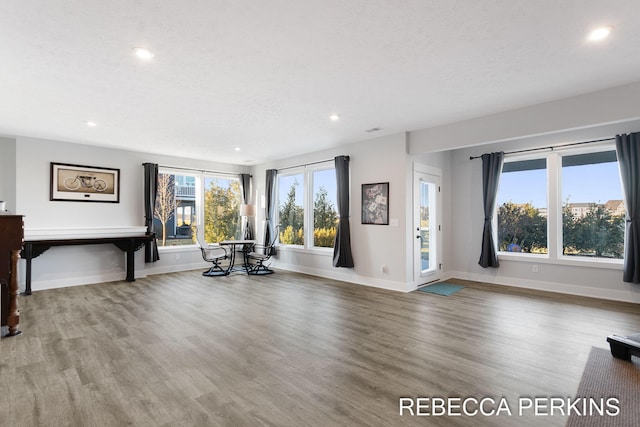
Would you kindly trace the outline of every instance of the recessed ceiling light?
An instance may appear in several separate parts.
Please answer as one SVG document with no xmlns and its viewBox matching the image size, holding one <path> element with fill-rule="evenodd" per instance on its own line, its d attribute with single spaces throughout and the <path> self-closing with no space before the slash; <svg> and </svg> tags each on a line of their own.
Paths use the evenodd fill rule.
<svg viewBox="0 0 640 427">
<path fill-rule="evenodd" d="M 590 32 L 587 38 L 587 40 L 592 41 L 600 41 L 605 39 L 609 36 L 612 29 L 612 27 L 608 26 L 604 26 L 606 27 L 601 27 L 597 28 Z"/>
<path fill-rule="evenodd" d="M 341 117 L 337 114 L 332 114 L 329 116 L 330 120 L 334 121 L 338 121 L 340 118 Z"/>
<path fill-rule="evenodd" d="M 239 151 L 242 149 L 239 147 L 235 147 L 234 149 L 235 151 Z"/>
<path fill-rule="evenodd" d="M 145 48 L 139 47 L 137 47 L 133 49 L 133 50 L 136 56 L 140 59 L 144 60 L 148 60 L 152 59 L 155 55 L 154 53 L 149 50 Z"/>
<path fill-rule="evenodd" d="M 97 126 L 97 123 L 93 121 L 86 121 L 86 125 L 90 127 L 94 127 Z"/>
</svg>

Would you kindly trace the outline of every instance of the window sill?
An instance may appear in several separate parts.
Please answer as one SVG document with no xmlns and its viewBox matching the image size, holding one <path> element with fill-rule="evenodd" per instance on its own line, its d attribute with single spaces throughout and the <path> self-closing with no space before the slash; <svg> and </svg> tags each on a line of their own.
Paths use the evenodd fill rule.
<svg viewBox="0 0 640 427">
<path fill-rule="evenodd" d="M 278 251 L 287 252 L 293 252 L 309 254 L 324 256 L 331 257 L 333 256 L 333 248 L 305 248 L 301 246 L 289 245 L 281 245 L 277 246 Z"/>
<path fill-rule="evenodd" d="M 498 256 L 501 260 L 518 262 L 573 266 L 580 267 L 597 268 L 622 270 L 623 266 L 623 260 L 611 259 L 593 259 L 582 257 L 569 257 L 563 256 L 555 259 L 551 258 L 546 254 L 519 254 L 503 252 L 499 252 Z"/>
<path fill-rule="evenodd" d="M 165 246 L 158 246 L 158 249 L 159 253 L 168 253 L 187 252 L 197 250 L 199 249 L 197 245 L 193 244 L 194 245 L 187 245 Z"/>
</svg>

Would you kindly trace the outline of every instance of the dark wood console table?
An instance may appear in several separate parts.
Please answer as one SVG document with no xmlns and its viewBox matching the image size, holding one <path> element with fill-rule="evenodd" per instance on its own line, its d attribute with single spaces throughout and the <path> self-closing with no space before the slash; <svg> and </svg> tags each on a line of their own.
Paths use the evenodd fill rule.
<svg viewBox="0 0 640 427">
<path fill-rule="evenodd" d="M 54 246 L 88 245 L 103 244 L 114 244 L 121 250 L 126 253 L 126 281 L 135 281 L 135 276 L 134 253 L 147 243 L 155 239 L 155 234 L 146 234 L 144 235 L 117 237 L 89 238 L 59 239 L 25 240 L 22 252 L 22 257 L 26 260 L 25 295 L 31 295 L 31 265 L 32 259 L 37 257 L 49 249 Z"/>
</svg>

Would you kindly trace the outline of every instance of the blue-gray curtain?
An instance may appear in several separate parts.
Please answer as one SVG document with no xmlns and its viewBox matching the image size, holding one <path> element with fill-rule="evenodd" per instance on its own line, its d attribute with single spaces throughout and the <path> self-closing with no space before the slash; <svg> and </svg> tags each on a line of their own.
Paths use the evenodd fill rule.
<svg viewBox="0 0 640 427">
<path fill-rule="evenodd" d="M 499 261 L 497 255 L 497 246 L 494 238 L 493 225 L 493 219 L 495 212 L 496 199 L 504 158 L 504 152 L 495 152 L 482 155 L 483 202 L 484 210 L 484 222 L 481 254 L 478 264 L 484 268 L 490 267 L 499 268 Z"/>
<path fill-rule="evenodd" d="M 266 170 L 265 191 L 265 201 L 266 205 L 264 233 L 264 241 L 263 241 L 265 248 L 271 244 L 275 237 L 274 221 L 276 208 L 276 185 L 277 169 L 270 169 Z"/>
<path fill-rule="evenodd" d="M 154 212 L 158 182 L 158 165 L 151 163 L 143 163 L 144 173 L 144 196 L 145 218 L 145 225 L 147 228 L 147 233 L 154 233 Z M 156 238 L 145 244 L 145 262 L 155 262 L 159 260 L 158 248 Z"/>
<path fill-rule="evenodd" d="M 337 185 L 337 205 L 339 221 L 336 230 L 336 234 L 334 244 L 333 267 L 345 267 L 350 268 L 354 267 L 354 263 L 351 250 L 350 235 L 350 210 L 349 206 L 350 194 L 349 169 L 350 156 L 337 156 L 335 159 L 335 169 Z"/>
<path fill-rule="evenodd" d="M 640 132 L 628 134 L 616 135 L 616 151 L 623 190 L 626 215 L 623 278 L 624 282 L 640 283 L 640 197 Z"/>
<path fill-rule="evenodd" d="M 240 174 L 242 204 L 248 204 L 250 200 L 251 192 L 251 174 Z M 253 240 L 253 231 L 250 222 L 252 220 L 247 217 L 246 220 L 246 224 L 244 224 L 244 229 L 243 238 L 247 240 Z"/>
</svg>

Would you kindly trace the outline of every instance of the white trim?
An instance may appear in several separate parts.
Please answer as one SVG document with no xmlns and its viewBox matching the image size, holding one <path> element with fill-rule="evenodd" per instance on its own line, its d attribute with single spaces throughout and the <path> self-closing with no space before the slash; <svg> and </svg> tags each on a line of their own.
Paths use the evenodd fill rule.
<svg viewBox="0 0 640 427">
<path fill-rule="evenodd" d="M 318 247 L 306 248 L 300 245 L 286 245 L 280 244 L 276 247 L 278 251 L 287 252 L 295 252 L 300 253 L 317 255 L 321 256 L 332 257 L 333 255 L 333 248 L 324 248 Z"/>
<path fill-rule="evenodd" d="M 184 264 L 163 266 L 153 267 L 146 267 L 144 271 L 148 275 L 165 274 L 179 272 L 183 271 L 202 270 L 203 272 L 209 268 L 211 264 L 204 261 L 199 261 L 201 262 L 196 262 Z"/>
<path fill-rule="evenodd" d="M 184 252 L 198 252 L 201 250 L 196 243 L 189 245 L 178 245 L 162 246 L 158 246 L 159 253 L 164 253 L 166 254 Z"/>
<path fill-rule="evenodd" d="M 510 155 L 508 160 L 505 159 L 505 164 L 513 162 L 540 159 L 544 159 L 546 164 L 546 182 L 547 236 L 547 254 L 518 254 L 499 251 L 498 255 L 507 259 L 528 262 L 546 262 L 561 265 L 566 265 L 615 269 L 622 267 L 622 260 L 612 260 L 604 258 L 592 259 L 585 257 L 567 257 L 562 254 L 563 246 L 563 225 L 562 161 L 563 157 L 585 154 L 615 151 L 615 143 L 608 141 L 580 146 L 560 147 L 551 151 L 541 152 L 521 153 Z M 496 213 L 493 220 L 494 230 L 494 237 L 498 242 L 498 204 L 496 199 Z M 504 173 L 501 171 L 501 180 Z"/>
<path fill-rule="evenodd" d="M 303 190 L 303 198 L 302 205 L 304 217 L 303 219 L 304 241 L 304 245 L 284 244 L 278 240 L 279 248 L 285 251 L 299 252 L 303 253 L 324 255 L 328 249 L 333 250 L 333 248 L 328 248 L 316 247 L 314 244 L 314 220 L 313 216 L 314 208 L 314 198 L 315 194 L 313 190 L 315 172 L 333 170 L 335 174 L 335 164 L 333 160 L 327 160 L 327 161 L 287 168 L 282 173 L 278 172 L 276 180 L 276 205 L 275 220 L 278 225 L 280 223 L 279 212 L 279 208 L 281 201 L 279 196 L 280 190 L 280 178 L 297 175 L 301 175 L 303 182 L 300 188 Z"/>
<path fill-rule="evenodd" d="M 458 271 L 452 271 L 447 273 L 450 278 L 456 278 L 460 279 L 519 288 L 579 296 L 625 302 L 640 303 L 640 292 L 605 289 L 553 282 L 538 281 L 513 277 L 495 277 L 474 273 L 470 273 Z"/>
<path fill-rule="evenodd" d="M 403 292 L 408 292 L 414 289 L 409 288 L 407 283 L 360 276 L 356 274 L 346 274 L 339 271 L 345 269 L 336 268 L 329 270 L 306 267 L 279 262 L 273 264 L 273 268 L 289 271 L 307 274 L 322 278 L 336 280 L 359 285 L 367 286 L 389 290 Z"/>
<path fill-rule="evenodd" d="M 443 205 L 443 196 L 441 191 L 442 185 L 442 173 L 441 169 L 414 162 L 413 165 L 412 184 L 413 190 L 412 211 L 412 226 L 410 235 L 413 242 L 412 247 L 413 277 L 413 282 L 422 282 L 439 280 L 441 276 L 441 271 L 439 267 L 443 259 L 443 252 L 442 248 L 444 243 L 442 232 Z M 435 269 L 431 270 L 427 273 L 423 274 L 421 264 L 422 260 L 420 255 L 421 243 L 418 243 L 418 239 L 412 239 L 417 231 L 421 228 L 420 217 L 420 206 L 421 188 L 417 185 L 422 180 L 434 186 L 436 190 L 435 193 L 430 194 L 430 206 L 435 205 L 436 210 L 430 209 L 430 217 L 436 221 L 431 225 L 430 236 L 430 246 L 429 250 L 435 255 L 432 260 L 435 264 Z"/>
<path fill-rule="evenodd" d="M 498 252 L 498 258 L 501 260 L 537 264 L 563 265 L 593 268 L 613 269 L 622 271 L 623 267 L 623 260 L 619 259 L 614 259 L 600 258 L 594 259 L 583 257 L 571 257 L 563 256 L 554 259 L 545 254 L 512 253 L 508 252 Z"/>
<path fill-rule="evenodd" d="M 112 282 L 125 281 L 126 272 L 123 269 L 123 271 L 92 275 L 67 277 L 57 279 L 41 280 L 33 280 L 31 285 L 34 292 L 36 291 L 85 285 L 89 285 Z M 144 270 L 136 270 L 136 279 L 146 277 Z M 24 283 L 22 283 L 20 287 L 24 288 Z"/>
</svg>

